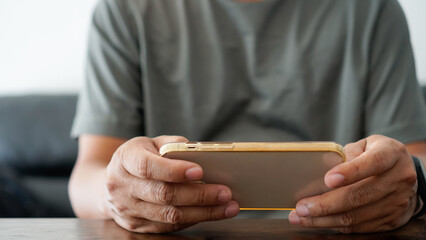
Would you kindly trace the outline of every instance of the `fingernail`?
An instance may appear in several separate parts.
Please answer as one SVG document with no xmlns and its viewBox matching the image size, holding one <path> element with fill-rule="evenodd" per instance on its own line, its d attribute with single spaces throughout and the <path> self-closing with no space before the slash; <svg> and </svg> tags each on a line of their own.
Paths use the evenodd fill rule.
<svg viewBox="0 0 426 240">
<path fill-rule="evenodd" d="M 237 204 L 235 203 L 231 203 L 226 207 L 225 211 L 225 215 L 227 218 L 231 218 L 237 216 L 237 215 L 239 212 L 239 208 Z"/>
<path fill-rule="evenodd" d="M 295 211 L 292 211 L 289 215 L 289 220 L 291 224 L 296 225 L 300 225 L 300 219 L 298 215 L 297 215 Z"/>
<path fill-rule="evenodd" d="M 298 216 L 305 217 L 309 216 L 310 214 L 308 207 L 304 204 L 300 204 L 296 206 L 296 211 Z"/>
<path fill-rule="evenodd" d="M 336 187 L 342 184 L 344 180 L 344 176 L 341 174 L 333 174 L 329 176 L 328 176 L 326 180 L 326 184 L 330 187 Z"/>
<path fill-rule="evenodd" d="M 223 190 L 219 192 L 218 198 L 219 202 L 225 203 L 230 201 L 231 200 L 231 196 L 230 192 L 226 190 Z"/>
<path fill-rule="evenodd" d="M 187 170 L 186 169 L 185 176 L 186 178 L 191 181 L 200 180 L 202 177 L 202 169 L 199 167 L 194 167 Z"/>
</svg>

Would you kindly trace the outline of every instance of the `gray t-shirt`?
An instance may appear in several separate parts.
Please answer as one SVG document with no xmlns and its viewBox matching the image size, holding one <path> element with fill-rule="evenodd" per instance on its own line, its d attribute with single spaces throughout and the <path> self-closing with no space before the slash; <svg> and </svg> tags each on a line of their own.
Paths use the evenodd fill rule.
<svg viewBox="0 0 426 240">
<path fill-rule="evenodd" d="M 416 80 L 413 56 L 405 18 L 396 0 L 326 0 L 316 1 L 294 0 L 265 0 L 261 2 L 245 3 L 229 0 L 103 0 L 98 5 L 94 14 L 90 35 L 87 65 L 87 81 L 81 94 L 72 133 L 74 137 L 84 134 L 96 134 L 127 138 L 143 135 L 151 137 L 165 134 L 185 136 L 191 140 L 262 141 L 330 140 L 345 144 L 373 134 L 384 134 L 406 143 L 426 139 L 426 107 Z M 285 217 L 286 212 L 243 212 L 239 217 Z"/>
<path fill-rule="evenodd" d="M 416 79 L 414 61 L 406 21 L 398 2 L 394 0 L 326 0 L 316 1 L 294 0 L 269 0 L 247 3 L 225 0 L 105 0 L 99 3 L 94 13 L 90 35 L 87 65 L 87 81 L 80 97 L 72 134 L 75 138 L 82 134 L 97 134 L 128 138 L 136 136 L 181 135 L 191 140 L 266 141 L 330 140 L 345 144 L 373 134 L 384 134 L 406 143 L 426 139 L 426 107 Z"/>
</svg>

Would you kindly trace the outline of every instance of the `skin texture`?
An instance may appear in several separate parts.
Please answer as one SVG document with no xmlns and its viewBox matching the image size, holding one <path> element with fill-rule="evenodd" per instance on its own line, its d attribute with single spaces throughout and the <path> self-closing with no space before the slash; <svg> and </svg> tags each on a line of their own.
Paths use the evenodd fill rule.
<svg viewBox="0 0 426 240">
<path fill-rule="evenodd" d="M 97 136 L 81 136 L 79 140 L 80 147 L 78 160 L 71 177 L 69 189 L 71 199 L 76 215 L 83 218 L 112 218 L 121 226 L 130 231 L 146 233 L 154 233 L 173 232 L 203 221 L 219 220 L 237 216 L 239 209 L 238 204 L 232 200 L 232 193 L 228 187 L 220 185 L 192 183 L 194 181 L 201 180 L 203 172 L 199 165 L 185 161 L 167 159 L 159 156 L 158 150 L 164 143 L 188 141 L 185 137 L 163 136 L 151 139 L 144 137 L 140 137 L 129 140 L 119 139 Z"/>
<path fill-rule="evenodd" d="M 296 210 L 291 212 L 289 217 L 290 223 L 304 227 L 323 228 L 331 228 L 343 233 L 358 233 L 388 231 L 398 228 L 408 222 L 416 209 L 417 199 L 417 182 L 415 168 L 410 153 L 424 158 L 426 151 L 426 146 L 424 142 L 413 143 L 406 146 L 396 140 L 382 136 L 374 135 L 360 141 L 346 145 L 345 150 L 348 162 L 339 165 L 329 171 L 324 178 L 326 184 L 334 190 L 324 194 L 300 200 L 296 206 Z"/>
<path fill-rule="evenodd" d="M 153 233 L 173 232 L 203 221 L 219 220 L 233 217 L 238 214 L 238 204 L 232 200 L 232 194 L 229 188 L 221 185 L 201 184 L 191 183 L 202 178 L 202 169 L 196 164 L 184 161 L 166 159 L 159 156 L 158 150 L 164 143 L 186 141 L 186 137 L 164 136 L 153 138 L 140 137 L 129 140 L 100 136 L 84 135 L 79 138 L 79 156 L 71 177 L 69 188 L 70 197 L 76 216 L 83 218 L 112 218 L 122 227 L 132 232 Z M 325 177 L 326 184 L 335 189 L 319 196 L 304 199 L 298 202 L 296 211 L 291 212 L 290 223 L 306 227 L 329 228 L 345 233 L 386 231 L 400 227 L 410 219 L 416 207 L 416 174 L 409 152 L 423 158 L 426 154 L 426 144 L 422 142 L 405 145 L 395 140 L 382 136 L 371 136 L 358 142 L 349 144 L 345 147 L 348 162 L 331 169 Z"/>
</svg>

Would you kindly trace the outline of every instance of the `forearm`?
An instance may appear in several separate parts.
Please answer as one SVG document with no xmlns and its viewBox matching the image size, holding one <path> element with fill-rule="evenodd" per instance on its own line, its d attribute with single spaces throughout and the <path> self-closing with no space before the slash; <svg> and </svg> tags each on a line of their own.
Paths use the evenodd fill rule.
<svg viewBox="0 0 426 240">
<path fill-rule="evenodd" d="M 74 168 L 71 176 L 68 189 L 71 202 L 74 211 L 77 216 L 81 218 L 109 218 L 103 209 L 104 207 L 103 201 L 104 197 L 106 177 L 106 165 L 86 161 L 81 163 L 77 163 Z"/>
</svg>

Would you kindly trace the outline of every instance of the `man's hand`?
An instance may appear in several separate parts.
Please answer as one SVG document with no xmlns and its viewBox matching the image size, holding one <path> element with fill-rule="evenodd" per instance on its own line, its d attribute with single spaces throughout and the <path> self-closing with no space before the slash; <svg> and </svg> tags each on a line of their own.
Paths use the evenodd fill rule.
<svg viewBox="0 0 426 240">
<path fill-rule="evenodd" d="M 382 136 L 375 135 L 345 146 L 347 161 L 331 169 L 325 176 L 325 183 L 334 190 L 321 195 L 303 199 L 297 203 L 296 210 L 291 212 L 289 217 L 290 223 L 304 227 L 331 228 L 344 233 L 352 233 L 388 231 L 399 227 L 407 223 L 412 216 L 417 202 L 416 192 L 417 188 L 416 172 L 410 155 L 403 144 L 393 139 Z"/>
<path fill-rule="evenodd" d="M 192 183 L 201 179 L 203 174 L 201 167 L 195 163 L 179 160 L 172 160 L 159 156 L 158 149 L 164 144 L 170 142 L 183 142 L 188 140 L 182 137 L 161 136 L 153 139 L 142 137 L 131 139 L 118 148 L 107 168 L 104 208 L 105 213 L 114 219 L 119 225 L 128 230 L 136 232 L 162 233 L 176 231 L 200 222 L 225 219 L 236 216 L 239 210 L 238 204 L 232 200 L 231 190 L 227 187 L 222 185 Z"/>
</svg>

